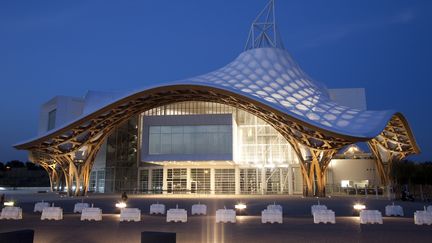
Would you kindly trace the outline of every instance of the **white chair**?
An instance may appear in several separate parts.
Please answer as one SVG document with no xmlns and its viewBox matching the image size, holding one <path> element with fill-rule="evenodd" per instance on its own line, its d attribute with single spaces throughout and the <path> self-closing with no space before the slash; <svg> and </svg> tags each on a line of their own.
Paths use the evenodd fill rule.
<svg viewBox="0 0 432 243">
<path fill-rule="evenodd" d="M 321 210 L 315 210 L 315 212 L 313 214 L 314 222 L 315 224 L 324 223 L 326 224 L 329 223 L 335 224 L 335 212 L 331 210 L 323 209 L 319 209 Z"/>
<path fill-rule="evenodd" d="M 165 206 L 164 204 L 160 204 L 156 203 L 158 204 L 152 204 L 150 207 L 150 214 L 163 214 L 161 215 L 165 214 Z"/>
<path fill-rule="evenodd" d="M 265 209 L 262 211 L 261 218 L 261 222 L 264 223 L 272 223 L 272 224 L 276 222 L 282 224 L 283 220 L 283 218 L 282 211 L 278 209 Z"/>
<path fill-rule="evenodd" d="M 141 210 L 137 208 L 122 208 L 120 212 L 120 221 L 130 221 L 139 222 L 141 219 Z"/>
<path fill-rule="evenodd" d="M 427 207 L 426 210 L 427 211 L 432 213 L 432 205 L 431 205 Z"/>
<path fill-rule="evenodd" d="M 0 219 L 13 219 L 15 220 L 22 219 L 22 209 L 19 207 L 12 206 L 8 206 L 3 208 L 0 215 Z"/>
<path fill-rule="evenodd" d="M 311 213 L 313 216 L 315 212 L 322 210 L 327 210 L 327 209 L 326 205 L 322 205 L 318 204 L 319 205 L 312 205 L 311 208 Z"/>
<path fill-rule="evenodd" d="M 41 220 L 46 220 L 44 219 L 53 220 L 62 220 L 63 218 L 63 212 L 62 208 L 58 207 L 45 207 L 47 208 L 43 208 L 41 216 Z"/>
<path fill-rule="evenodd" d="M 377 210 L 362 210 L 360 213 L 360 223 L 362 224 L 366 224 L 370 223 L 373 224 L 377 223 L 379 224 L 383 224 L 382 213 Z"/>
<path fill-rule="evenodd" d="M 236 214 L 235 210 L 231 209 L 219 209 L 217 210 L 216 211 L 216 223 L 221 223 L 219 222 L 228 223 L 226 222 L 236 223 Z"/>
<path fill-rule="evenodd" d="M 86 208 L 83 208 L 81 214 L 81 221 L 87 220 L 90 221 L 92 220 L 97 221 L 101 221 L 102 219 L 102 210 L 99 208 L 90 207 Z"/>
<path fill-rule="evenodd" d="M 167 212 L 167 217 L 166 221 L 169 222 L 187 222 L 187 211 L 184 209 L 179 209 L 178 206 L 174 209 L 169 209 Z"/>
<path fill-rule="evenodd" d="M 81 213 L 84 208 L 89 208 L 89 204 L 87 203 L 77 203 L 74 205 L 74 209 L 73 212 L 76 213 Z"/>
<path fill-rule="evenodd" d="M 385 208 L 385 215 L 388 216 L 404 216 L 403 208 L 399 205 L 395 205 L 394 203 L 391 205 L 387 205 Z"/>
<path fill-rule="evenodd" d="M 191 215 L 207 215 L 207 206 L 204 204 L 195 204 L 193 205 L 192 206 L 191 211 Z"/>
<path fill-rule="evenodd" d="M 422 224 L 431 225 L 432 223 L 432 212 L 425 210 L 421 211 L 416 211 L 414 214 L 414 223 L 417 225 L 424 225 Z"/>
<path fill-rule="evenodd" d="M 44 208 L 45 208 L 50 206 L 48 202 L 42 202 L 44 201 L 35 203 L 34 210 L 34 212 L 42 212 Z"/>
</svg>

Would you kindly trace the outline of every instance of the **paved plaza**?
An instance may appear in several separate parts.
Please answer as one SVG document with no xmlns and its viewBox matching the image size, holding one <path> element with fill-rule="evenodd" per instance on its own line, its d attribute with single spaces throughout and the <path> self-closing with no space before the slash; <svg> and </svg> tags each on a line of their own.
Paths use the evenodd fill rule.
<svg viewBox="0 0 432 243">
<path fill-rule="evenodd" d="M 320 203 L 335 211 L 336 215 L 336 224 L 314 224 L 310 211 L 310 206 L 317 203 L 317 198 L 303 198 L 299 196 L 234 196 L 146 195 L 129 195 L 128 207 L 140 208 L 142 213 L 142 222 L 119 222 L 119 211 L 113 206 L 119 199 L 121 195 L 92 195 L 87 197 L 73 198 L 62 197 L 53 193 L 40 194 L 32 193 L 12 193 L 7 196 L 17 201 L 18 205 L 23 208 L 23 219 L 18 221 L 8 220 L 0 220 L 0 232 L 24 229 L 35 229 L 35 242 L 140 242 L 140 232 L 147 231 L 177 232 L 177 242 L 319 242 L 429 242 L 432 237 L 432 226 L 418 226 L 413 223 L 413 214 L 416 210 L 420 210 L 427 204 L 419 202 L 395 202 L 403 206 L 405 213 L 405 217 L 384 217 L 383 225 L 360 225 L 359 218 L 353 215 L 352 205 L 356 202 L 365 203 L 369 209 L 376 209 L 384 213 L 384 207 L 392 202 L 382 198 L 368 197 L 336 197 L 320 199 Z M 188 223 L 167 223 L 165 216 L 148 215 L 150 205 L 157 202 L 165 204 L 168 209 L 177 207 L 188 209 Z M 42 200 L 47 201 L 63 208 L 64 212 L 64 219 L 60 221 L 40 221 L 40 213 L 33 213 L 34 203 Z M 215 224 L 215 210 L 221 208 L 233 208 L 237 202 L 247 203 L 247 208 L 244 214 L 237 217 L 237 224 Z M 80 215 L 73 213 L 74 203 L 83 201 L 103 209 L 103 221 L 95 222 L 80 222 Z M 261 224 L 260 213 L 267 205 L 273 203 L 279 204 L 283 206 L 284 213 L 283 224 Z M 208 216 L 190 216 L 191 205 L 199 202 L 208 206 Z"/>
</svg>

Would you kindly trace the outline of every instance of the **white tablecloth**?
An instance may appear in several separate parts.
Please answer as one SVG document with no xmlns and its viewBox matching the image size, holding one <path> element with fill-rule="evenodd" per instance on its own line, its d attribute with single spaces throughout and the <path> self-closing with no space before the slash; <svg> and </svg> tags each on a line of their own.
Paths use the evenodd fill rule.
<svg viewBox="0 0 432 243">
<path fill-rule="evenodd" d="M 122 208 L 120 214 L 120 221 L 132 221 L 139 222 L 141 219 L 141 213 L 140 209 L 136 208 Z"/>
<path fill-rule="evenodd" d="M 335 212 L 331 210 L 321 209 L 319 210 L 315 210 L 314 214 L 313 215 L 315 224 L 324 223 L 330 223 L 335 224 Z"/>
<path fill-rule="evenodd" d="M 48 207 L 50 206 L 48 202 L 37 202 L 34 207 L 34 212 L 42 212 L 44 208 Z"/>
<path fill-rule="evenodd" d="M 44 208 L 42 212 L 41 219 L 42 220 L 48 219 L 49 220 L 53 219 L 54 220 L 62 220 L 63 218 L 63 212 L 62 208 L 58 207 L 46 207 L 48 208 Z"/>
<path fill-rule="evenodd" d="M 327 209 L 326 205 L 312 205 L 311 208 L 311 213 L 313 216 L 315 212 L 318 211 L 323 210 L 327 210 Z"/>
<path fill-rule="evenodd" d="M 165 214 L 165 205 L 163 204 L 152 204 L 150 207 L 150 214 Z"/>
<path fill-rule="evenodd" d="M 283 207 L 281 205 L 271 204 L 267 206 L 267 209 L 270 210 L 278 210 L 282 212 L 283 212 Z"/>
<path fill-rule="evenodd" d="M 376 223 L 381 224 L 383 223 L 382 214 L 377 210 L 364 210 L 360 211 L 360 223 L 362 224 L 366 224 L 370 223 L 372 224 Z"/>
<path fill-rule="evenodd" d="M 74 209 L 73 212 L 76 213 L 81 213 L 84 208 L 88 208 L 89 206 L 89 204 L 87 203 L 77 203 L 74 205 Z"/>
<path fill-rule="evenodd" d="M 193 215 L 207 215 L 207 206 L 204 204 L 194 204 L 193 206 L 192 204 L 191 213 Z"/>
<path fill-rule="evenodd" d="M 385 215 L 388 216 L 404 216 L 403 208 L 401 206 L 397 205 L 387 205 L 385 208 Z"/>
<path fill-rule="evenodd" d="M 229 222 L 234 223 L 236 223 L 236 214 L 235 210 L 231 209 L 219 209 L 217 210 L 216 211 L 216 223 L 222 222 L 225 223 Z"/>
<path fill-rule="evenodd" d="M 432 212 L 426 211 L 416 211 L 414 214 L 414 223 L 417 225 L 421 225 L 425 224 L 430 225 L 432 224 Z"/>
<path fill-rule="evenodd" d="M 87 220 L 91 221 L 89 220 L 101 221 L 102 219 L 102 211 L 100 208 L 96 208 L 92 207 L 93 208 L 83 208 L 81 214 L 81 221 Z"/>
<path fill-rule="evenodd" d="M 14 220 L 22 219 L 22 209 L 19 207 L 12 206 L 8 206 L 3 208 L 0 215 L 0 219 L 16 219 Z"/>
<path fill-rule="evenodd" d="M 169 209 L 167 212 L 167 217 L 166 221 L 169 222 L 187 222 L 187 211 L 184 209 Z"/>
<path fill-rule="evenodd" d="M 274 223 L 276 222 L 282 224 L 283 220 L 283 218 L 282 211 L 281 211 L 278 209 L 264 209 L 262 212 L 261 217 L 262 215 L 261 219 L 262 223 Z"/>
</svg>

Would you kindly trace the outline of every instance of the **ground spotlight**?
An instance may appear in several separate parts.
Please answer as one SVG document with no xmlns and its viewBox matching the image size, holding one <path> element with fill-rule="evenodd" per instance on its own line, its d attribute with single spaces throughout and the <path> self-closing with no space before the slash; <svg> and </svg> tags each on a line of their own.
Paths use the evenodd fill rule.
<svg viewBox="0 0 432 243">
<path fill-rule="evenodd" d="M 126 206 L 127 206 L 125 202 L 118 202 L 120 203 L 116 203 L 115 206 L 118 208 L 123 209 L 121 208 L 126 208 Z"/>
<path fill-rule="evenodd" d="M 235 205 L 235 208 L 238 210 L 243 210 L 247 208 L 247 205 L 243 203 L 239 203 Z"/>
<path fill-rule="evenodd" d="M 354 204 L 353 208 L 358 211 L 360 211 L 366 209 L 366 206 L 363 204 L 358 203 Z"/>
<path fill-rule="evenodd" d="M 4 206 L 14 206 L 15 202 L 13 201 L 6 201 L 5 203 L 4 201 Z"/>
<path fill-rule="evenodd" d="M 248 206 L 244 203 L 237 203 L 235 206 L 235 208 L 237 212 L 238 216 L 239 215 L 245 214 L 245 210 L 247 207 Z"/>
<path fill-rule="evenodd" d="M 354 211 L 353 214 L 354 215 L 360 215 L 360 211 L 364 210 L 365 208 L 366 210 L 366 206 L 363 204 L 359 203 L 355 203 L 353 206 Z"/>
</svg>

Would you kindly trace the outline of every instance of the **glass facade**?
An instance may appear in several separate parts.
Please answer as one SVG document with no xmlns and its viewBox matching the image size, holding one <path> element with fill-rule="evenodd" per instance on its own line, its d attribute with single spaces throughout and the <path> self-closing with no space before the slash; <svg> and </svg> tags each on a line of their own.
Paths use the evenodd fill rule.
<svg viewBox="0 0 432 243">
<path fill-rule="evenodd" d="M 187 169 L 183 168 L 181 169 L 168 169 L 167 172 L 167 192 L 169 193 L 173 192 L 174 193 L 185 193 L 187 190 Z"/>
<path fill-rule="evenodd" d="M 190 177 L 191 183 L 191 192 L 194 193 L 202 193 L 206 194 L 211 192 L 211 172 L 210 174 L 211 169 L 209 168 L 192 168 L 191 171 L 191 179 Z"/>
<path fill-rule="evenodd" d="M 240 193 L 245 194 L 255 194 L 260 193 L 262 192 L 261 177 L 261 170 L 259 169 L 254 168 L 252 169 L 240 169 Z"/>
<path fill-rule="evenodd" d="M 138 117 L 133 117 L 115 130 L 107 139 L 106 169 L 105 182 L 105 192 L 114 192 L 133 191 L 137 190 L 137 165 L 138 121 Z"/>
<path fill-rule="evenodd" d="M 151 179 L 152 177 L 151 186 L 151 190 L 155 193 L 162 193 L 163 189 L 163 169 L 153 169 L 151 170 L 152 174 Z"/>
<path fill-rule="evenodd" d="M 89 181 L 90 179 L 89 186 L 89 191 L 91 191 L 95 192 L 96 190 L 96 173 L 97 173 L 96 171 L 92 171 L 90 174 L 90 176 Z"/>
<path fill-rule="evenodd" d="M 149 188 L 148 186 L 149 178 L 149 170 L 147 169 L 140 171 L 139 180 L 139 187 L 141 192 L 148 192 Z"/>
<path fill-rule="evenodd" d="M 90 173 L 89 191 L 102 193 L 105 192 L 105 171 L 103 170 L 95 170 Z"/>
<path fill-rule="evenodd" d="M 218 194 L 234 194 L 235 192 L 235 188 L 236 184 L 235 179 L 235 169 L 215 169 L 215 193 Z"/>
<path fill-rule="evenodd" d="M 174 193 L 257 194 L 288 193 L 289 188 L 301 191 L 302 183 L 296 156 L 290 145 L 276 130 L 261 119 L 245 111 L 222 104 L 196 101 L 177 103 L 152 109 L 141 114 L 143 116 L 167 116 L 217 114 L 232 114 L 232 125 L 182 125 L 186 122 L 176 125 L 163 125 L 163 119 L 160 125 L 147 124 L 148 134 L 148 143 L 145 147 L 150 155 L 169 155 L 220 154 L 231 153 L 233 160 L 222 161 L 202 160 L 189 161 L 185 160 L 152 162 L 138 161 L 138 155 L 139 141 L 143 135 L 142 130 L 145 125 L 138 124 L 138 117 L 134 117 L 115 130 L 107 139 L 106 167 L 102 175 L 92 174 L 91 187 L 95 190 L 101 186 L 101 181 L 105 182 L 102 189 L 108 192 L 137 191 L 155 193 Z"/>
<path fill-rule="evenodd" d="M 276 167 L 287 167 L 288 164 L 297 164 L 298 162 L 296 155 L 292 149 L 290 144 L 271 126 L 261 119 L 250 113 L 230 106 L 217 103 L 190 101 L 188 102 L 181 102 L 155 108 L 143 113 L 144 116 L 164 116 L 187 115 L 210 114 L 232 114 L 235 122 L 233 130 L 234 144 L 233 143 L 234 162 L 239 165 L 257 167 L 263 166 Z M 149 150 L 155 153 L 166 153 L 172 150 L 172 136 L 167 135 L 163 142 L 161 136 L 157 135 L 159 132 L 159 128 L 153 128 L 156 135 L 150 135 L 149 142 L 150 143 Z M 176 142 L 176 150 L 180 151 L 181 147 L 180 142 Z M 181 135 L 176 135 L 175 141 L 181 141 Z M 219 139 L 218 141 L 228 141 L 228 137 Z M 189 141 L 189 137 L 185 138 L 183 135 L 183 141 Z M 184 154 L 192 151 L 184 149 Z M 207 141 L 208 137 L 202 139 Z M 221 148 L 211 148 L 216 150 Z M 170 128 L 167 127 L 167 133 Z M 167 148 L 163 147 L 167 144 Z M 153 138 L 155 139 L 152 143 Z"/>
<path fill-rule="evenodd" d="M 237 110 L 236 108 L 218 103 L 209 102 L 191 101 L 185 102 L 180 102 L 158 107 L 147 111 L 142 114 L 145 116 L 157 116 L 178 115 L 183 115 L 206 114 L 230 114 Z"/>
<path fill-rule="evenodd" d="M 149 146 L 148 150 L 150 155 L 184 154 L 227 154 L 232 152 L 232 139 L 231 126 L 225 125 L 197 125 L 195 126 L 149 126 Z"/>
</svg>

